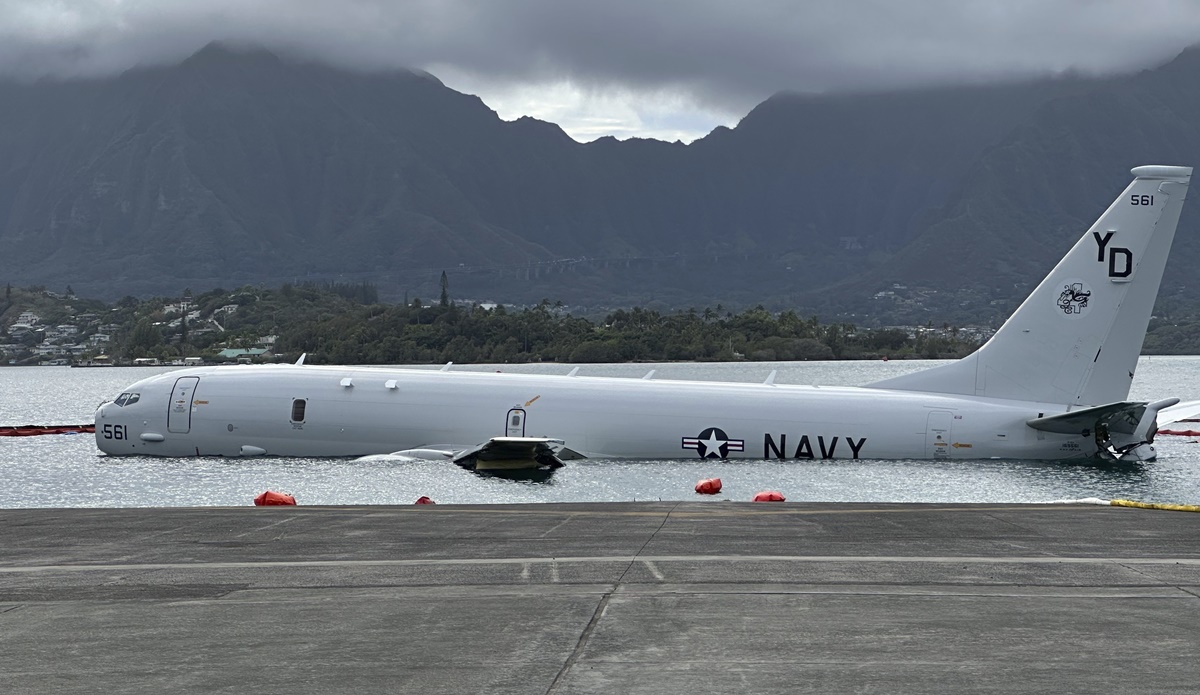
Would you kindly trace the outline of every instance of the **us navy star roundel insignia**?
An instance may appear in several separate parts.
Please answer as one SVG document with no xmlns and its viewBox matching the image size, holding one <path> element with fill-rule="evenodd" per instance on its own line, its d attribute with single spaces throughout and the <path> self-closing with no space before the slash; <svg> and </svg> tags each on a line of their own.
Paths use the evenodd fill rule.
<svg viewBox="0 0 1200 695">
<path fill-rule="evenodd" d="M 730 439 L 722 429 L 714 427 L 710 427 L 702 431 L 698 437 L 682 437 L 682 448 L 696 450 L 700 458 L 727 458 L 730 452 L 739 452 L 744 451 L 745 447 L 744 439 Z"/>
</svg>

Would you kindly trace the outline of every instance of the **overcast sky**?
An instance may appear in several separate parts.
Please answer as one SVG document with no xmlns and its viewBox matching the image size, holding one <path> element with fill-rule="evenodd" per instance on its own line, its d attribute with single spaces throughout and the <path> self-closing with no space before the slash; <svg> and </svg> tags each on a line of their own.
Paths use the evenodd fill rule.
<svg viewBox="0 0 1200 695">
<path fill-rule="evenodd" d="M 1103 73 L 1130 71 L 1163 62 L 1200 39 L 1200 0 L 725 0 L 0 0 L 0 74 L 20 77 L 111 74 L 137 65 L 178 61 L 213 40 L 249 42 L 356 67 L 407 67 L 427 70 L 458 91 L 477 94 L 506 120 L 528 115 L 557 123 L 579 141 L 608 135 L 693 140 L 720 124 L 733 125 L 758 102 L 781 90 L 817 92 L 874 89 L 951 82 L 971 82 L 1064 72 Z"/>
</svg>

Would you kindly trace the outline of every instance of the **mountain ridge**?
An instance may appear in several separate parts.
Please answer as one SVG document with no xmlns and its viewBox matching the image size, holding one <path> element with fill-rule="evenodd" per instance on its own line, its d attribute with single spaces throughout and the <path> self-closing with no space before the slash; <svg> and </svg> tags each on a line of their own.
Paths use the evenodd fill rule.
<svg viewBox="0 0 1200 695">
<path fill-rule="evenodd" d="M 1062 239 L 1081 233 L 1126 182 L 1128 167 L 1149 163 L 1190 163 L 1200 151 L 1200 106 L 1186 88 L 1200 81 L 1200 50 L 1190 50 L 1162 66 L 1124 77 L 1059 79 L 832 96 L 776 94 L 753 109 L 733 128 L 719 128 L 689 144 L 640 139 L 575 142 L 555 124 L 530 118 L 504 121 L 477 97 L 449 90 L 435 76 L 404 70 L 357 72 L 214 43 L 175 66 L 135 69 L 115 78 L 27 84 L 0 81 L 0 241 L 0 281 L 57 286 L 71 282 L 78 293 L 104 297 L 309 279 L 374 282 L 384 296 L 435 296 L 441 271 L 447 271 L 457 295 L 521 303 L 552 297 L 573 304 L 691 306 L 708 305 L 793 307 L 828 314 L 897 314 L 870 297 L 890 285 L 922 285 L 945 294 L 945 301 L 924 299 L 928 311 L 952 317 L 955 306 L 991 298 L 1011 299 L 1061 256 Z M 1191 302 L 1184 271 L 1171 264 L 1167 283 Z M 1180 227 L 1183 256 L 1197 258 L 1196 246 Z M 1147 161 L 1174 153 L 1175 161 Z"/>
</svg>

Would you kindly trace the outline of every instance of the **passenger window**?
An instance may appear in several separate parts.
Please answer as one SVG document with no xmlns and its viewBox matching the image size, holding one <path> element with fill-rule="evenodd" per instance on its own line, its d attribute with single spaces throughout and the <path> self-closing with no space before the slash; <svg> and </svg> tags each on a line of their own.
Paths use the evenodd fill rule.
<svg viewBox="0 0 1200 695">
<path fill-rule="evenodd" d="M 305 418 L 306 403 L 306 399 L 294 399 L 292 404 L 291 419 L 292 422 L 303 422 Z"/>
<path fill-rule="evenodd" d="M 125 405 L 130 405 L 136 403 L 140 398 L 140 393 L 130 393 L 124 404 Z"/>
</svg>

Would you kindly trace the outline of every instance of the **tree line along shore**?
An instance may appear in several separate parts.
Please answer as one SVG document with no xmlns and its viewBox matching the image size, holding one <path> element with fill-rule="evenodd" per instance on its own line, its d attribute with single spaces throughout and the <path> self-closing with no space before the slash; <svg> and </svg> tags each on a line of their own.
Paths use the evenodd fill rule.
<svg viewBox="0 0 1200 695">
<path fill-rule="evenodd" d="M 383 303 L 371 284 L 301 283 L 271 289 L 252 286 L 232 290 L 216 289 L 194 295 L 186 289 L 179 298 L 123 299 L 111 304 L 37 287 L 6 287 L 0 310 L 0 364 L 131 364 L 135 360 L 164 362 L 289 361 L 306 352 L 308 363 L 371 364 L 680 361 L 769 361 L 859 359 L 956 358 L 972 352 L 991 333 L 989 328 L 939 325 L 860 328 L 845 322 L 824 323 L 793 311 L 770 312 L 760 306 L 735 312 L 716 307 L 665 312 L 646 308 L 616 309 L 590 318 L 573 314 L 560 304 L 544 300 L 537 305 L 521 307 L 451 300 L 444 284 L 440 298 L 429 303 L 417 298 L 398 303 Z"/>
</svg>

